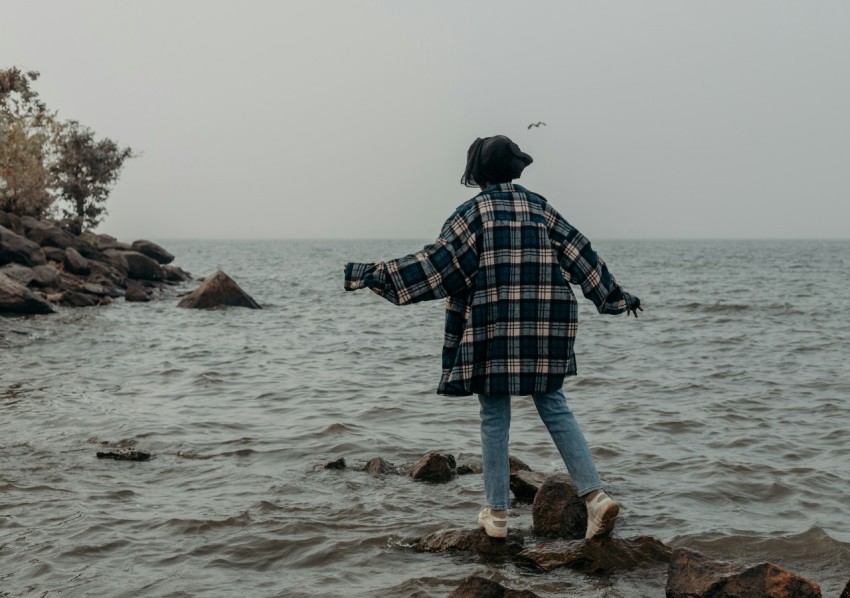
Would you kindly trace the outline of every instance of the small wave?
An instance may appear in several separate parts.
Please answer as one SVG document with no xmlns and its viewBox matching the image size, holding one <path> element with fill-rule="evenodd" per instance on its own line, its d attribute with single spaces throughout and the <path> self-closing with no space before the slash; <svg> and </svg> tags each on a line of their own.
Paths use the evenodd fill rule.
<svg viewBox="0 0 850 598">
<path fill-rule="evenodd" d="M 177 528 L 180 533 L 189 534 L 197 534 L 216 529 L 229 528 L 239 528 L 251 525 L 253 521 L 248 511 L 246 511 L 241 514 L 223 519 L 190 519 L 174 518 L 167 521 L 161 525 Z"/>
</svg>

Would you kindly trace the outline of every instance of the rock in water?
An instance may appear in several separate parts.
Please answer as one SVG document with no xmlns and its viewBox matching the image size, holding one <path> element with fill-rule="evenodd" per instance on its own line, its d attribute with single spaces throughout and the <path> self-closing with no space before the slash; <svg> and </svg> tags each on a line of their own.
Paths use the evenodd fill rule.
<svg viewBox="0 0 850 598">
<path fill-rule="evenodd" d="M 346 463 L 344 457 L 340 457 L 340 458 L 334 461 L 325 464 L 324 469 L 337 470 L 342 470 L 346 469 Z"/>
<path fill-rule="evenodd" d="M 528 590 L 515 590 L 507 588 L 496 582 L 479 576 L 471 576 L 462 581 L 464 582 L 449 594 L 447 598 L 540 598 L 537 594 Z"/>
<path fill-rule="evenodd" d="M 125 450 L 102 452 L 97 452 L 96 455 L 98 459 L 108 459 L 126 461 L 146 461 L 151 458 L 151 454 L 133 449 L 127 449 Z"/>
<path fill-rule="evenodd" d="M 560 567 L 566 567 L 586 573 L 599 574 L 627 571 L 643 567 L 666 564 L 670 561 L 672 550 L 661 542 L 648 536 L 641 536 L 633 539 L 623 539 L 563 540 L 540 544 L 522 551 L 517 558 L 522 561 L 532 564 L 543 571 L 547 572 Z"/>
<path fill-rule="evenodd" d="M 412 468 L 410 475 L 414 479 L 433 482 L 446 482 L 452 479 L 456 476 L 456 462 L 453 455 L 435 452 L 432 451 L 424 455 Z"/>
<path fill-rule="evenodd" d="M 850 598 L 850 582 L 849 580 L 843 591 L 839 597 L 840 598 Z"/>
<path fill-rule="evenodd" d="M 535 472 L 520 470 L 510 475 L 510 488 L 517 499 L 526 502 L 532 502 L 540 488 L 541 488 L 548 478 L 547 474 L 540 472 Z"/>
<path fill-rule="evenodd" d="M 533 525 L 535 533 L 542 536 L 557 537 L 569 539 L 583 539 L 587 528 L 587 518 L 586 505 L 584 499 L 578 496 L 576 488 L 570 476 L 566 474 L 554 474 L 537 490 L 533 503 Z"/>
<path fill-rule="evenodd" d="M 132 243 L 132 250 L 143 254 L 155 260 L 160 264 L 169 264 L 174 260 L 174 256 L 169 252 L 157 244 L 147 240 L 138 240 Z"/>
<path fill-rule="evenodd" d="M 211 276 L 206 278 L 202 284 L 196 290 L 182 298 L 178 305 L 179 307 L 204 309 L 222 306 L 238 306 L 256 309 L 261 309 L 260 305 L 246 293 L 227 275 L 223 271 L 219 270 Z"/>
<path fill-rule="evenodd" d="M 380 475 L 393 474 L 397 473 L 397 469 L 390 463 L 380 457 L 375 457 L 366 464 L 365 471 L 372 475 Z"/>
<path fill-rule="evenodd" d="M 444 529 L 421 538 L 415 542 L 414 549 L 420 552 L 438 553 L 449 552 L 461 552 L 474 553 L 487 559 L 499 560 L 509 558 L 514 556 L 522 551 L 524 541 L 521 532 L 509 528 L 507 538 L 501 539 L 490 538 L 481 528 L 474 529 Z"/>
<path fill-rule="evenodd" d="M 712 598 L 744 596 L 751 598 L 821 598 L 821 591 L 817 584 L 770 563 L 764 563 L 750 567 L 735 563 L 713 560 L 696 551 L 683 548 L 674 549 L 668 571 L 666 594 L 667 598 Z"/>
<path fill-rule="evenodd" d="M 0 273 L 0 313 L 37 314 L 43 314 L 52 313 L 55 311 L 48 302 L 36 295 L 26 287 L 14 281 L 4 274 Z"/>
</svg>

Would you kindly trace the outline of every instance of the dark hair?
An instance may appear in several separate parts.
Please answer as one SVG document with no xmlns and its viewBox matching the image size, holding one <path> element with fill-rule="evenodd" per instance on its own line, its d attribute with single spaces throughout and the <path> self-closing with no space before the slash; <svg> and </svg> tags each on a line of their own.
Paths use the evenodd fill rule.
<svg viewBox="0 0 850 598">
<path fill-rule="evenodd" d="M 498 135 L 493 137 L 477 138 L 468 149 L 466 168 L 461 179 L 461 184 L 470 187 L 477 187 L 483 184 L 495 184 L 509 182 L 519 177 L 524 168 L 533 162 L 531 156 L 521 151 L 517 144 L 504 135 Z"/>
</svg>

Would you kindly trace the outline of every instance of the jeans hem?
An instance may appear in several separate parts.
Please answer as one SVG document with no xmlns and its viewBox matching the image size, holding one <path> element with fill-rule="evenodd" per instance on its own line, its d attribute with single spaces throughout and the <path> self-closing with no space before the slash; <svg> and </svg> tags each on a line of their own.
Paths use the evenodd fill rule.
<svg viewBox="0 0 850 598">
<path fill-rule="evenodd" d="M 603 488 L 603 484 L 596 484 L 587 489 L 584 489 L 580 491 L 576 491 L 579 497 L 583 497 L 592 492 Z"/>
</svg>

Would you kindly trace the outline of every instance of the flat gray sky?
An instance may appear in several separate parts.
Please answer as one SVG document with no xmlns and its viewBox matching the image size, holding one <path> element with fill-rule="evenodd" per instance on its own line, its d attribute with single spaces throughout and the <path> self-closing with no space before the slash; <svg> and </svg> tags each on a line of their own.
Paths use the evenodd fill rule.
<svg viewBox="0 0 850 598">
<path fill-rule="evenodd" d="M 177 1 L 60 0 L 31 2 L 4 0 L 0 25 L 0 67 L 17 66 L 42 72 L 36 87 L 51 108 L 145 154 L 127 164 L 109 202 L 110 215 L 99 230 L 122 238 L 434 238 L 453 209 L 475 193 L 459 185 L 468 145 L 478 136 L 507 134 L 536 159 L 518 182 L 547 197 L 573 225 L 592 238 L 850 238 L 850 3 L 842 0 L 574 1 L 429 0 Z M 527 130 L 527 125 L 540 119 L 548 126 Z"/>
</svg>

